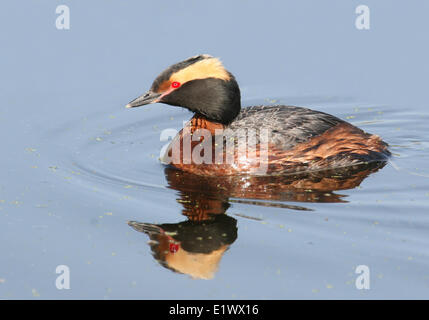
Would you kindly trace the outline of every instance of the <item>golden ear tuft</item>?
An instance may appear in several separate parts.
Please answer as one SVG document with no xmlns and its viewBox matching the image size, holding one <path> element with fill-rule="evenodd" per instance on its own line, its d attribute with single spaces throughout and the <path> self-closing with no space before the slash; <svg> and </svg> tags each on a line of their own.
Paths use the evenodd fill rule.
<svg viewBox="0 0 429 320">
<path fill-rule="evenodd" d="M 170 77 L 170 82 L 176 81 L 183 84 L 191 80 L 211 78 L 216 78 L 227 81 L 231 79 L 231 75 L 224 67 L 219 59 L 206 55 L 208 57 L 191 65 L 174 73 Z"/>
</svg>

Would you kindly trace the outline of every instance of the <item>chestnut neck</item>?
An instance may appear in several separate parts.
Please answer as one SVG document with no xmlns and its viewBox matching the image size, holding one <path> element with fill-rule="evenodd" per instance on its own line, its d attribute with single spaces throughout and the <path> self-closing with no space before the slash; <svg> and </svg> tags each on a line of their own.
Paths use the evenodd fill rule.
<svg viewBox="0 0 429 320">
<path fill-rule="evenodd" d="M 205 116 L 198 113 L 194 113 L 196 114 L 191 118 L 190 122 L 191 132 L 193 132 L 197 130 L 198 129 L 204 129 L 209 130 L 212 135 L 214 135 L 216 129 L 224 129 L 225 125 L 221 123 L 210 120 L 206 117 Z"/>
</svg>

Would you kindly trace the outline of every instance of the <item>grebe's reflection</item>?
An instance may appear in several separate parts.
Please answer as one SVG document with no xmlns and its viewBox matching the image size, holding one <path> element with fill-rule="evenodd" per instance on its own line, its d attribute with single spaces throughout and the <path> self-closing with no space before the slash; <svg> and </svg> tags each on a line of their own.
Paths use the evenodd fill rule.
<svg viewBox="0 0 429 320">
<path fill-rule="evenodd" d="M 237 220 L 225 214 L 220 214 L 203 221 L 195 221 L 189 220 L 178 223 L 170 224 L 162 224 L 158 225 L 135 222 L 128 222 L 135 230 L 146 233 L 150 238 L 150 245 L 154 258 L 162 265 L 174 271 L 190 275 L 194 278 L 207 279 L 211 279 L 217 270 L 221 258 L 230 245 L 237 239 Z"/>
<path fill-rule="evenodd" d="M 169 224 L 152 224 L 132 221 L 128 224 L 136 230 L 147 234 L 150 238 L 149 243 L 154 257 L 162 265 L 176 272 L 187 274 L 194 278 L 209 279 L 213 277 L 218 268 L 220 260 L 229 247 L 237 239 L 237 220 L 225 214 L 231 203 L 243 203 L 284 208 L 295 210 L 311 210 L 305 207 L 287 204 L 286 201 L 303 202 L 346 202 L 343 195 L 335 193 L 334 191 L 356 188 L 367 176 L 383 167 L 386 163 L 375 163 L 331 170 L 283 176 L 257 177 L 258 176 L 203 177 L 169 168 L 165 169 L 166 178 L 170 188 L 180 191 L 177 201 L 183 206 L 182 213 L 187 218 L 184 222 Z"/>
</svg>

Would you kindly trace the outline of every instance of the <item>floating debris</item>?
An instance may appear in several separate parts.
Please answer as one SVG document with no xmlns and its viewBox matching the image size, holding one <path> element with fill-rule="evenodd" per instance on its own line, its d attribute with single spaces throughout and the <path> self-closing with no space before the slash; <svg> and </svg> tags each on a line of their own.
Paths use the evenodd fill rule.
<svg viewBox="0 0 429 320">
<path fill-rule="evenodd" d="M 32 291 L 32 295 L 35 297 L 40 297 L 40 295 L 37 291 L 37 290 L 33 288 Z"/>
</svg>

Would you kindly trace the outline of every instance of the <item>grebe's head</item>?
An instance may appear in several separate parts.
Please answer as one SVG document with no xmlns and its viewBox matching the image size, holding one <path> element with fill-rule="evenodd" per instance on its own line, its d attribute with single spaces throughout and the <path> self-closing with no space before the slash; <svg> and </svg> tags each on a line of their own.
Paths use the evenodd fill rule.
<svg viewBox="0 0 429 320">
<path fill-rule="evenodd" d="M 205 117 L 209 120 L 225 124 L 229 123 L 237 116 L 240 111 L 241 105 L 240 92 L 239 87 L 233 75 L 225 69 L 220 60 L 209 55 L 204 54 L 195 56 L 171 66 L 162 72 L 154 81 L 149 91 L 129 103 L 126 107 L 131 108 L 153 103 L 163 103 L 186 108 Z"/>
</svg>

